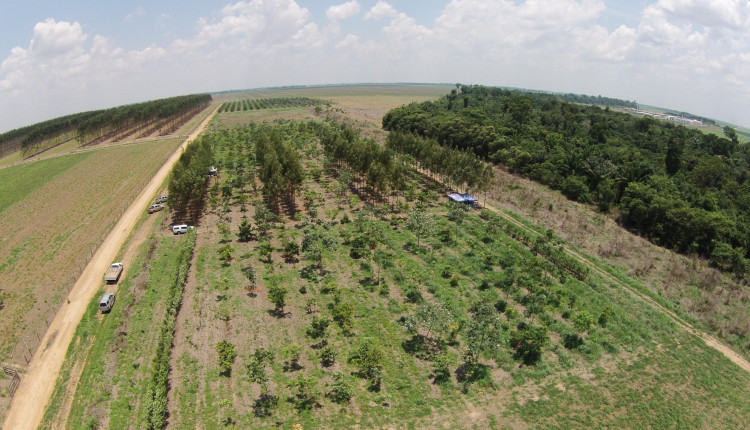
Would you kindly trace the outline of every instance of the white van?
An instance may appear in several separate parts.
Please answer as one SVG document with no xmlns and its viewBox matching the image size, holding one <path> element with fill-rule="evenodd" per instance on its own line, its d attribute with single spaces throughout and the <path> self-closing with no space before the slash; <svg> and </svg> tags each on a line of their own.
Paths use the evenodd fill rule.
<svg viewBox="0 0 750 430">
<path fill-rule="evenodd" d="M 115 295 L 110 293 L 106 293 L 100 298 L 99 308 L 103 314 L 109 312 L 114 304 L 115 300 Z"/>
<path fill-rule="evenodd" d="M 187 233 L 188 229 L 192 227 L 187 226 L 189 225 L 181 224 L 183 225 L 174 225 L 172 228 L 173 234 L 183 234 Z"/>
</svg>

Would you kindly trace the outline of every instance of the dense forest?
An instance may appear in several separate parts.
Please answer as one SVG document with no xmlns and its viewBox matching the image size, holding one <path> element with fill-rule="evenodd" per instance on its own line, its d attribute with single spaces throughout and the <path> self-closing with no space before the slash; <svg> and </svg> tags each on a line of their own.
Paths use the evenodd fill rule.
<svg viewBox="0 0 750 430">
<path fill-rule="evenodd" d="M 557 95 L 514 91 L 489 87 L 458 85 L 451 93 L 436 101 L 415 103 L 392 110 L 383 118 L 383 126 L 399 139 L 404 135 L 414 135 L 434 141 L 445 147 L 471 151 L 477 155 L 560 191 L 570 199 L 597 205 L 602 212 L 614 212 L 624 226 L 646 236 L 653 242 L 683 253 L 693 253 L 709 258 L 714 266 L 745 276 L 749 269 L 750 201 L 750 146 L 740 142 L 734 129 L 726 126 L 723 137 L 647 117 L 639 117 L 596 106 L 570 103 Z"/>
<path fill-rule="evenodd" d="M 211 103 L 212 98 L 207 93 L 175 97 L 128 105 L 103 110 L 89 111 L 61 117 L 13 130 L 0 134 L 0 158 L 20 150 L 25 157 L 32 156 L 52 147 L 75 139 L 79 146 L 92 145 L 109 139 L 120 140 L 132 135 L 140 137 L 156 133 L 163 135 L 173 132 Z"/>
</svg>

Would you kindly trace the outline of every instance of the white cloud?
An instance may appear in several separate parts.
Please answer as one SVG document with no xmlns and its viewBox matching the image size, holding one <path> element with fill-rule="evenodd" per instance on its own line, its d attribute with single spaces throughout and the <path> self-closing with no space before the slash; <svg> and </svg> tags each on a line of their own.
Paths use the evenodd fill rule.
<svg viewBox="0 0 750 430">
<path fill-rule="evenodd" d="M 64 21 L 57 22 L 53 19 L 49 18 L 44 21 L 36 24 L 33 31 L 34 36 L 31 41 L 30 50 L 34 55 L 41 56 L 53 56 L 67 54 L 75 50 L 79 49 L 87 37 L 83 32 L 81 25 L 77 22 L 72 23 Z"/>
<path fill-rule="evenodd" d="M 231 45 L 241 45 L 243 49 L 254 46 L 268 48 L 277 45 L 283 45 L 299 37 L 301 29 L 308 37 L 314 33 L 311 28 L 307 27 L 310 22 L 310 13 L 306 8 L 302 8 L 294 0 L 252 0 L 247 2 L 243 1 L 225 6 L 221 12 L 221 17 L 218 21 L 202 18 L 198 19 L 198 30 L 196 36 L 190 39 L 176 41 L 175 46 L 181 48 L 192 48 L 220 43 Z"/>
<path fill-rule="evenodd" d="M 339 21 L 350 17 L 360 13 L 361 7 L 357 0 L 353 0 L 348 2 L 341 4 L 329 7 L 326 12 L 326 17 L 330 20 L 335 21 Z"/>
<path fill-rule="evenodd" d="M 392 18 L 396 17 L 398 13 L 396 9 L 385 1 L 379 0 L 377 4 L 370 9 L 365 16 L 365 19 L 372 19 L 376 20 L 386 18 Z"/>
<path fill-rule="evenodd" d="M 84 97 L 100 100 L 98 107 L 166 96 L 176 93 L 280 85 L 346 82 L 428 81 L 477 83 L 598 94 L 638 100 L 750 124 L 750 2 L 735 0 L 654 0 L 621 26 L 607 21 L 606 0 L 452 0 L 428 23 L 419 15 L 410 16 L 387 1 L 380 0 L 365 13 L 358 0 L 317 8 L 315 15 L 293 0 L 244 0 L 225 5 L 215 13 L 197 19 L 190 35 L 160 45 L 152 44 L 138 50 L 125 50 L 105 35 L 87 34 L 81 24 L 49 19 L 36 24 L 28 47 L 14 47 L 0 65 L 0 122 L 6 118 L 13 107 L 58 95 L 74 101 Z M 353 19 L 345 37 L 340 37 L 340 20 Z M 66 114 L 75 107 L 64 105 Z M 367 33 L 379 25 L 380 32 Z"/>
<path fill-rule="evenodd" d="M 137 17 L 145 15 L 145 11 L 144 7 L 139 5 L 136 8 L 133 12 L 128 13 L 123 19 L 123 21 L 128 21 L 136 17 Z"/>
<path fill-rule="evenodd" d="M 342 49 L 340 50 L 351 48 L 357 45 L 358 39 L 359 39 L 357 35 L 349 34 L 348 34 L 344 37 L 345 38 L 334 45 L 335 49 Z"/>
</svg>

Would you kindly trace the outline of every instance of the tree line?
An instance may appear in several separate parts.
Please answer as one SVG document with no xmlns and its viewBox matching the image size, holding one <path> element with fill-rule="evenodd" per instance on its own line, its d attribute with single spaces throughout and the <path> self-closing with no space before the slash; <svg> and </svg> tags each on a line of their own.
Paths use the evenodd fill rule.
<svg viewBox="0 0 750 430">
<path fill-rule="evenodd" d="M 184 215 L 188 209 L 200 210 L 203 204 L 206 186 L 209 176 L 209 170 L 213 162 L 213 150 L 210 136 L 203 135 L 191 143 L 187 147 L 176 163 L 171 173 L 168 185 L 168 204 L 178 218 Z"/>
<path fill-rule="evenodd" d="M 207 94 L 190 95 L 174 97 L 101 110 L 90 111 L 64 116 L 6 132 L 0 135 L 0 157 L 21 150 L 24 156 L 31 156 L 55 145 L 71 140 L 76 140 L 80 146 L 91 144 L 98 139 L 117 136 L 124 137 L 131 131 L 141 130 L 146 125 L 151 125 L 150 131 L 160 129 L 173 130 L 176 120 L 185 121 L 185 117 L 192 117 L 211 103 L 212 97 Z"/>
<path fill-rule="evenodd" d="M 457 190 L 469 190 L 486 191 L 494 175 L 491 165 L 483 161 L 471 152 L 442 146 L 433 139 L 423 137 L 417 134 L 396 132 L 392 132 L 388 135 L 386 146 L 399 153 L 406 154 L 415 162 L 415 167 L 426 170 L 437 176 L 438 180 Z"/>
<path fill-rule="evenodd" d="M 263 194 L 268 204 L 278 212 L 282 195 L 285 196 L 290 204 L 295 204 L 295 197 L 304 180 L 304 173 L 297 152 L 282 135 L 278 128 L 257 130 L 261 131 L 254 136 L 255 146 L 255 158 L 259 166 L 258 175 L 263 184 Z"/>
<path fill-rule="evenodd" d="M 733 129 L 726 127 L 724 137 L 647 117 L 638 117 L 604 108 L 567 103 L 560 96 L 485 87 L 460 85 L 440 100 L 407 105 L 390 111 L 383 118 L 383 127 L 392 132 L 409 133 L 433 140 L 444 147 L 467 151 L 560 191 L 572 200 L 596 205 L 603 212 L 616 210 L 623 225 L 646 236 L 655 243 L 683 253 L 693 253 L 709 258 L 714 266 L 743 275 L 749 271 L 750 241 L 750 148 L 748 143 L 740 143 Z"/>
</svg>

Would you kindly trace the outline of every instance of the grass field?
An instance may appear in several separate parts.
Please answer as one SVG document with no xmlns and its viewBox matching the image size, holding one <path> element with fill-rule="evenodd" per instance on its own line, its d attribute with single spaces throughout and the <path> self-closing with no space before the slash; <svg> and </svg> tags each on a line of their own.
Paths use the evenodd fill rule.
<svg viewBox="0 0 750 430">
<path fill-rule="evenodd" d="M 26 198 L 28 195 L 72 167 L 86 159 L 91 154 L 77 154 L 67 157 L 63 157 L 46 160 L 26 166 L 17 166 L 4 169 L 0 169 L 0 214 L 4 211 L 11 205 Z"/>
</svg>

